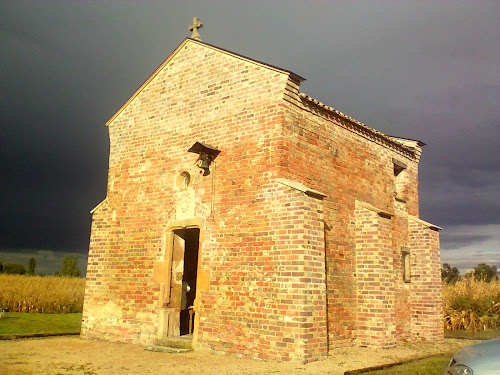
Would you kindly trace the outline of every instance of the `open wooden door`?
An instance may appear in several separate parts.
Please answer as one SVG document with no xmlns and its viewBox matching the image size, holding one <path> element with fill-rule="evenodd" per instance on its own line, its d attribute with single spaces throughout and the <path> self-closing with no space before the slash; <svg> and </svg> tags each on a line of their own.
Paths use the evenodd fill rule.
<svg viewBox="0 0 500 375">
<path fill-rule="evenodd" d="M 194 316 L 193 306 L 196 293 L 196 284 L 198 263 L 199 243 L 199 238 L 200 230 L 196 228 L 173 230 L 171 253 L 170 281 L 169 290 L 165 290 L 163 325 L 163 336 L 170 337 L 177 337 L 192 333 Z"/>
</svg>

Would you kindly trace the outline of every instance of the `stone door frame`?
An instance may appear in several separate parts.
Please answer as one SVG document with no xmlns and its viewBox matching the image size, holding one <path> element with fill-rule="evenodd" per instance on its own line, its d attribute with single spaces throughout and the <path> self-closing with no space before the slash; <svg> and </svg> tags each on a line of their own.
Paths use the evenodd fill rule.
<svg viewBox="0 0 500 375">
<path fill-rule="evenodd" d="M 202 246 L 204 239 L 205 231 L 203 227 L 203 220 L 199 218 L 183 220 L 176 220 L 169 225 L 166 229 L 165 248 L 164 258 L 162 267 L 160 267 L 163 271 L 163 283 L 161 283 L 160 294 L 159 323 L 157 338 L 160 340 L 168 337 L 168 324 L 170 309 L 168 306 L 170 298 L 170 285 L 172 274 L 172 260 L 174 245 L 175 231 L 194 229 L 199 229 L 198 257 L 196 287 L 196 296 L 194 302 L 194 324 L 192 338 L 192 346 L 195 347 L 198 339 L 198 330 L 200 318 L 199 308 L 200 304 L 199 292 L 208 289 L 208 272 L 201 270 Z M 171 337 L 180 337 L 180 335 L 170 336 Z"/>
</svg>

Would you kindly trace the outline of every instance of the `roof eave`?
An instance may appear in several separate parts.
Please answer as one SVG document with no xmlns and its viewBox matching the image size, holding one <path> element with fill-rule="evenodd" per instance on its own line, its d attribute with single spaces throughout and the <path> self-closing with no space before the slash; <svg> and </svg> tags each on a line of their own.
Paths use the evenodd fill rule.
<svg viewBox="0 0 500 375">
<path fill-rule="evenodd" d="M 339 111 L 332 107 L 328 106 L 304 93 L 299 93 L 299 97 L 313 104 L 346 120 L 363 131 L 371 133 L 373 136 L 378 138 L 399 148 L 412 155 L 415 155 L 415 149 L 409 147 L 394 139 L 394 137 L 388 136 L 375 129 L 374 129 L 359 121 Z"/>
</svg>

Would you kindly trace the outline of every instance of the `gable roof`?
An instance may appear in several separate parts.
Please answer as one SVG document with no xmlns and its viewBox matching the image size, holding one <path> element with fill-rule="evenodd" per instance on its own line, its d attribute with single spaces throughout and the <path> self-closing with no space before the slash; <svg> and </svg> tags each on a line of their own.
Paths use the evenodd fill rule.
<svg viewBox="0 0 500 375">
<path fill-rule="evenodd" d="M 143 90 L 162 70 L 176 55 L 187 43 L 193 43 L 205 46 L 236 58 L 288 75 L 300 83 L 306 79 L 289 70 L 268 64 L 222 48 L 218 47 L 202 41 L 190 38 L 186 38 L 163 62 L 146 80 L 132 95 L 115 113 L 105 124 L 107 126 L 123 112 L 123 111 Z M 322 103 L 315 99 L 303 93 L 299 93 L 300 98 L 335 114 L 347 120 L 357 127 L 363 132 L 367 132 L 383 141 L 401 149 L 412 155 L 414 154 L 415 149 L 402 141 L 406 138 L 386 135 L 339 111 Z M 421 147 L 426 144 L 420 141 L 407 139 L 413 141 Z"/>
<path fill-rule="evenodd" d="M 105 124 L 107 127 L 143 90 L 161 71 L 176 55 L 187 43 L 194 43 L 205 46 L 223 53 L 248 62 L 259 65 L 272 70 L 292 76 L 295 79 L 301 82 L 306 79 L 288 70 L 271 65 L 245 56 L 223 49 L 201 41 L 189 38 L 186 38 L 163 62 L 146 80 L 133 94 L 115 113 Z"/>
</svg>

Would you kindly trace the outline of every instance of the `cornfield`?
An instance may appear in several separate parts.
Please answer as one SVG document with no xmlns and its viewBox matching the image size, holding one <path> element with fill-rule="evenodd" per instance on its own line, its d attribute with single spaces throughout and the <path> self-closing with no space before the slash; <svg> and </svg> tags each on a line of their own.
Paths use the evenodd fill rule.
<svg viewBox="0 0 500 375">
<path fill-rule="evenodd" d="M 27 276 L 0 274 L 0 311 L 3 309 L 14 312 L 31 313 L 72 313 L 81 312 L 83 307 L 83 299 L 84 295 L 85 279 L 77 278 L 55 277 Z"/>
<path fill-rule="evenodd" d="M 493 328 L 500 328 L 500 281 L 496 280 L 489 283 L 472 279 L 462 279 L 454 285 L 443 284 L 444 328 L 448 330 L 463 330 L 478 331 Z"/>
</svg>

